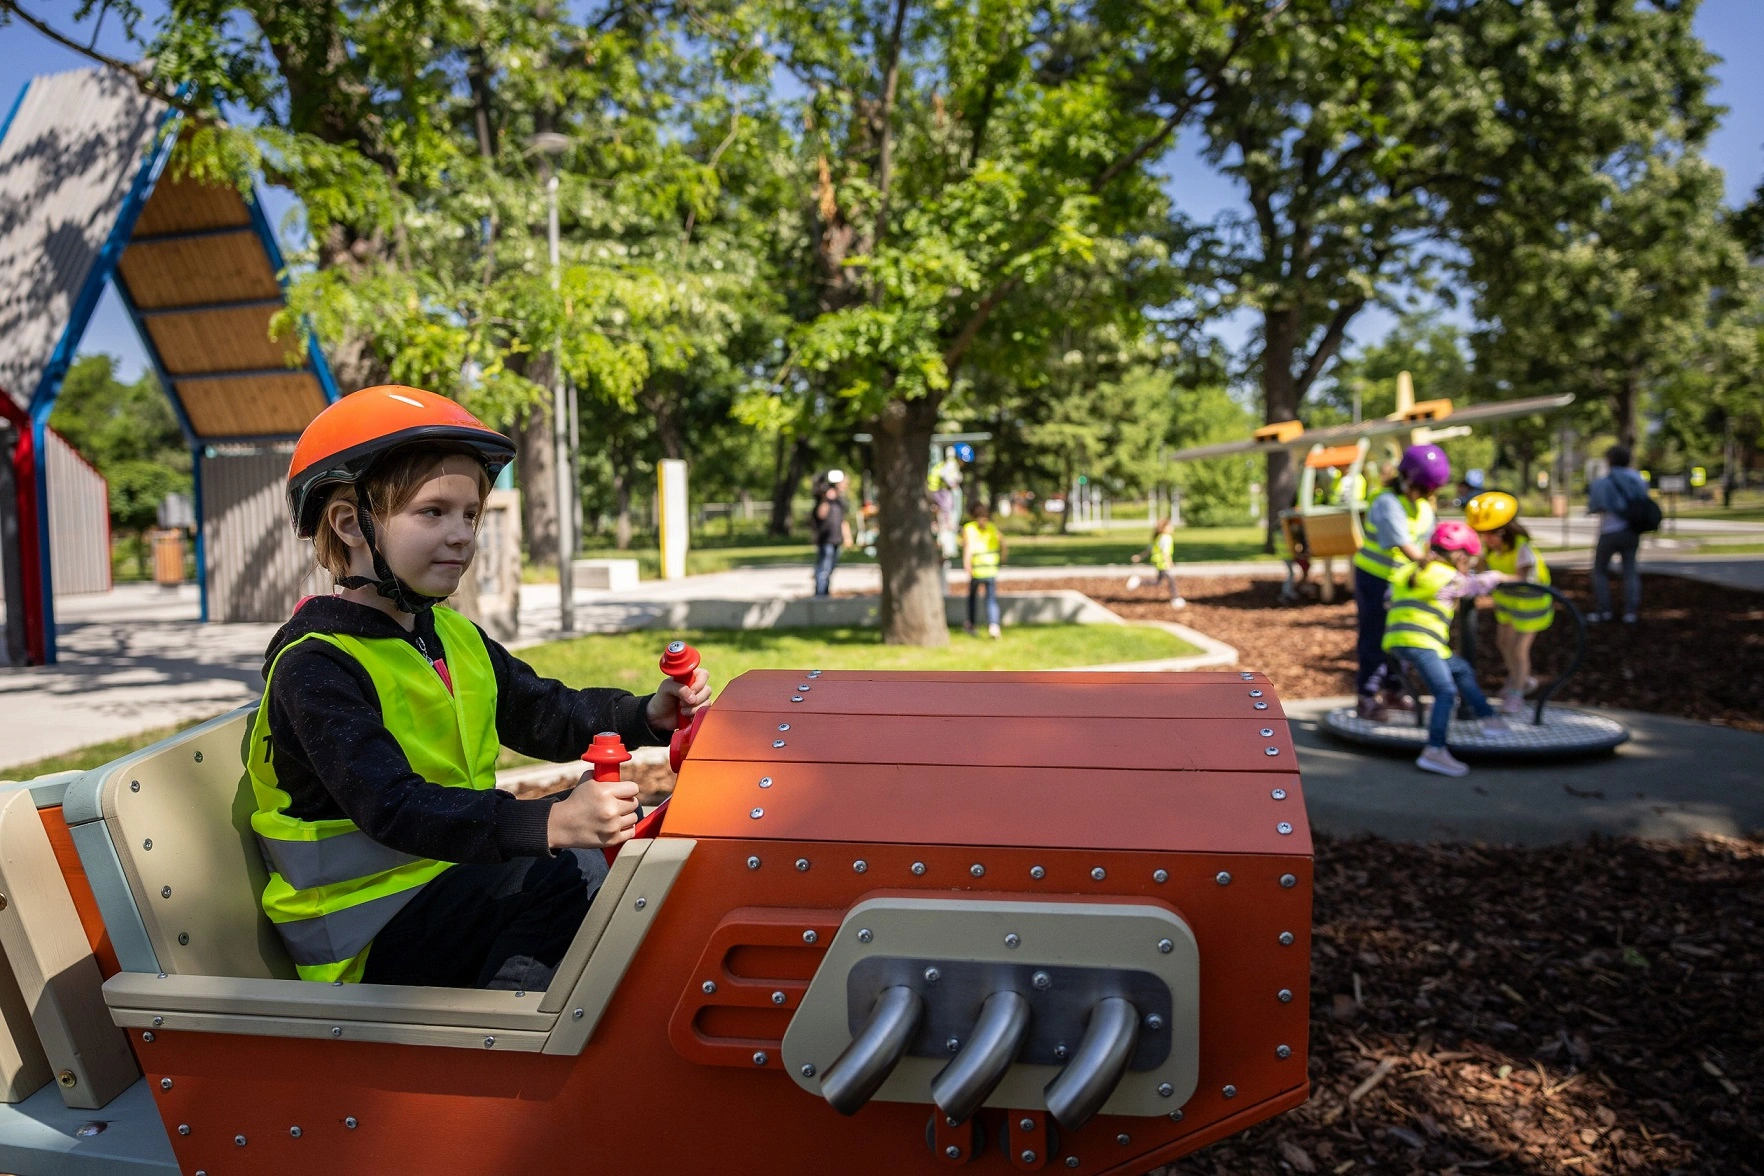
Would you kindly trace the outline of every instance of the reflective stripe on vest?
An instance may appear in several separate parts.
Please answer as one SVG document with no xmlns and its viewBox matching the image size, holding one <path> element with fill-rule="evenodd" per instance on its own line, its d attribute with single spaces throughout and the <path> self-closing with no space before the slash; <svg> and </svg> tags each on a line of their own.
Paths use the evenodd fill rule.
<svg viewBox="0 0 1764 1176">
<path fill-rule="evenodd" d="M 1397 570 L 1411 562 L 1397 547 L 1383 547 L 1368 537 L 1353 557 L 1353 565 L 1380 579 L 1390 581 Z M 1433 529 L 1435 518 L 1432 507 L 1424 500 L 1413 500 L 1406 496 L 1388 490 L 1379 496 L 1394 495 L 1408 519 L 1409 546 L 1421 546 Z"/>
<path fill-rule="evenodd" d="M 1548 628 L 1553 621 L 1555 602 L 1548 594 L 1539 591 L 1531 584 L 1548 585 L 1551 579 L 1547 564 L 1523 539 L 1513 550 L 1489 553 L 1486 560 L 1489 569 L 1517 576 L 1520 550 L 1530 551 L 1536 566 L 1528 583 L 1515 583 L 1498 586 L 1492 594 L 1498 621 L 1523 632 L 1537 632 Z"/>
<path fill-rule="evenodd" d="M 402 853 L 375 842 L 349 819 L 305 820 L 287 815 L 292 798 L 278 783 L 268 727 L 269 686 L 281 657 L 301 641 L 319 639 L 346 652 L 365 668 L 373 682 L 384 722 L 419 777 L 444 787 L 492 788 L 499 745 L 495 727 L 497 689 L 494 670 L 477 628 L 457 613 L 437 606 L 433 614 L 453 685 L 451 692 L 425 656 L 406 640 L 316 633 L 303 636 L 276 655 L 252 731 L 247 770 L 258 806 L 251 819 L 271 877 L 262 896 L 263 909 L 280 933 L 303 980 L 354 982 L 361 978 L 372 939 L 425 884 L 453 864 Z"/>
<path fill-rule="evenodd" d="M 1163 533 L 1155 538 L 1152 547 L 1152 565 L 1159 570 L 1167 570 L 1173 566 L 1173 548 L 1174 544 L 1173 535 Z"/>
<path fill-rule="evenodd" d="M 1438 594 L 1456 578 L 1456 572 L 1449 565 L 1429 561 L 1426 565 L 1410 564 L 1397 572 L 1391 579 L 1392 602 L 1387 614 L 1382 648 L 1386 651 L 1401 647 L 1429 649 L 1442 657 L 1451 657 L 1450 632 L 1453 609 L 1438 600 Z"/>
<path fill-rule="evenodd" d="M 1001 536 L 996 526 L 989 522 L 983 526 L 969 521 L 963 528 L 963 541 L 969 552 L 969 561 L 972 579 L 991 579 L 996 577 L 1000 561 Z"/>
</svg>

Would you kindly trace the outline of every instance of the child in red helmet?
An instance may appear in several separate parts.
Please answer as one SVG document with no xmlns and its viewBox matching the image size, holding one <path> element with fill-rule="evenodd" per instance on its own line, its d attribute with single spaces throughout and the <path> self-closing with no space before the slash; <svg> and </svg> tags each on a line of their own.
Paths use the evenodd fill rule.
<svg viewBox="0 0 1764 1176">
<path fill-rule="evenodd" d="M 1451 652 L 1450 626 L 1460 600 L 1484 595 L 1514 577 L 1498 572 L 1471 573 L 1469 569 L 1482 548 L 1476 533 L 1462 521 L 1446 520 L 1437 524 L 1421 558 L 1398 569 L 1390 579 L 1390 601 L 1382 644 L 1383 650 L 1416 671 L 1433 697 L 1427 744 L 1415 763 L 1421 770 L 1454 777 L 1466 775 L 1469 768 L 1451 754 L 1446 741 L 1460 694 L 1488 734 L 1502 734 L 1509 729 L 1480 690 L 1469 662 Z"/>
<path fill-rule="evenodd" d="M 492 479 L 513 456 L 512 444 L 448 399 L 415 388 L 384 386 L 356 392 L 315 417 L 296 447 L 287 485 L 293 523 L 343 590 L 302 603 L 265 653 L 265 692 L 249 742 L 248 773 L 258 805 L 251 821 L 271 874 L 261 902 L 304 980 L 543 990 L 580 925 L 606 865 L 600 850 L 627 841 L 637 820 L 635 784 L 584 780 L 566 795 L 523 801 L 493 787 L 500 746 L 548 761 L 574 760 L 600 731 L 614 731 L 630 746 L 662 744 L 708 700 L 708 677 L 701 668 L 687 686 L 667 679 L 647 698 L 612 689 L 575 690 L 539 676 L 466 618 L 444 606 L 473 560 L 478 516 Z"/>
</svg>

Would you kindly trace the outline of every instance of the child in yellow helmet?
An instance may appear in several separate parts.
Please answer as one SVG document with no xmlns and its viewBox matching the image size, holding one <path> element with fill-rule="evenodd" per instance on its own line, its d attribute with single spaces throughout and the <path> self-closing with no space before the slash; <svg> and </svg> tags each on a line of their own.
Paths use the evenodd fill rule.
<svg viewBox="0 0 1764 1176">
<path fill-rule="evenodd" d="M 1529 533 L 1517 519 L 1518 503 L 1514 495 L 1492 490 L 1472 497 L 1465 505 L 1466 522 L 1477 531 L 1486 552 L 1484 563 L 1487 569 L 1505 574 L 1515 582 L 1496 588 L 1493 594 L 1497 624 L 1497 644 L 1506 672 L 1500 708 L 1505 715 L 1523 712 L 1525 695 L 1537 685 L 1531 673 L 1531 649 L 1537 634 L 1553 623 L 1554 601 L 1550 596 L 1526 585 L 1550 585 L 1550 574 L 1546 563 L 1531 546 Z"/>
</svg>

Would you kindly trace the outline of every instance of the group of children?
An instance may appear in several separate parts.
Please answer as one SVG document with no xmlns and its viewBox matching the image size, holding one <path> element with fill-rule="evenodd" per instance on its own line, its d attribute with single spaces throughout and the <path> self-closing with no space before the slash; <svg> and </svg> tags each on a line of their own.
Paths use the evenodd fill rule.
<svg viewBox="0 0 1764 1176">
<path fill-rule="evenodd" d="M 1383 720 L 1390 710 L 1413 707 L 1403 691 L 1399 668 L 1411 670 L 1433 697 L 1427 742 L 1416 763 L 1422 770 L 1458 778 L 1469 771 L 1447 748 L 1447 734 L 1460 697 L 1480 722 L 1483 733 L 1498 736 L 1509 731 L 1505 716 L 1519 714 L 1537 683 L 1531 672 L 1531 649 L 1537 633 L 1551 626 L 1555 601 L 1535 586 L 1549 585 L 1549 572 L 1517 518 L 1518 502 L 1512 495 L 1494 490 L 1477 494 L 1465 504 L 1465 521 L 1435 519 L 1431 500 L 1450 480 L 1450 464 L 1439 447 L 1421 444 L 1405 451 L 1395 476 L 1368 510 L 1366 540 L 1354 561 L 1360 636 L 1357 709 L 1361 718 Z M 1452 653 L 1449 627 L 1461 601 L 1492 594 L 1497 619 L 1497 644 L 1506 672 L 1498 711 L 1486 699 L 1467 660 Z"/>
</svg>

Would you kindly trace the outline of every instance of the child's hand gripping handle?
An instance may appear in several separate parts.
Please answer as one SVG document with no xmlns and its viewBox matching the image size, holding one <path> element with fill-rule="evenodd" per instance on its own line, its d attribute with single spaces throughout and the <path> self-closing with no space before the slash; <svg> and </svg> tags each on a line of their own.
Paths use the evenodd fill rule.
<svg viewBox="0 0 1764 1176">
<path fill-rule="evenodd" d="M 690 685 L 701 661 L 698 651 L 682 641 L 673 641 L 668 644 L 660 661 L 660 668 L 664 675 L 685 687 Z M 689 751 L 705 713 L 705 708 L 699 707 L 686 724 L 675 731 L 670 741 L 670 766 L 677 774 Z"/>
<path fill-rule="evenodd" d="M 592 780 L 604 783 L 615 782 L 620 779 L 621 765 L 633 758 L 630 752 L 625 748 L 619 735 L 613 732 L 602 732 L 597 734 L 581 758 L 592 765 Z M 639 806 L 638 811 L 639 819 L 632 831 L 632 839 L 654 836 L 652 824 L 658 824 L 659 808 L 644 817 Z M 618 855 L 621 846 L 612 846 L 602 850 L 609 866 Z"/>
</svg>

